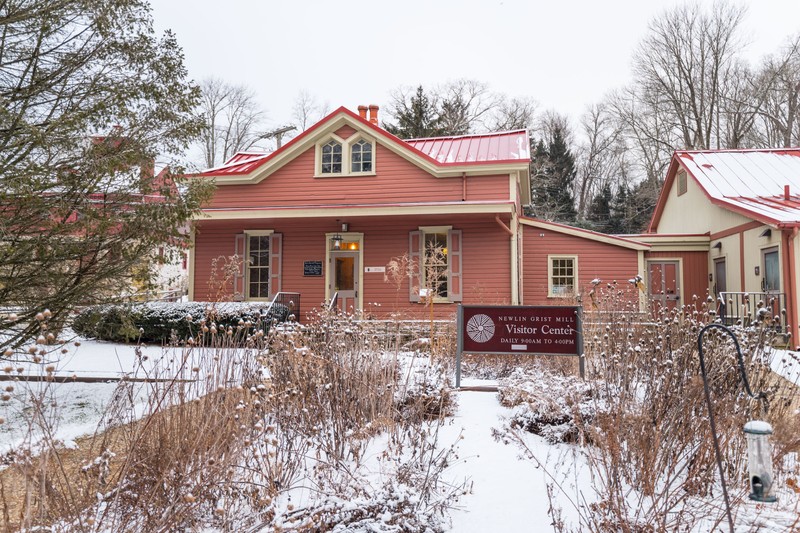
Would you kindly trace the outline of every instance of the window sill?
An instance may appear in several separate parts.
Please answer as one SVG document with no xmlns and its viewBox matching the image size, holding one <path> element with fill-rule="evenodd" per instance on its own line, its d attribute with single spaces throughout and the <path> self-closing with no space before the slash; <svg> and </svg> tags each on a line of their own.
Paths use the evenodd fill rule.
<svg viewBox="0 0 800 533">
<path fill-rule="evenodd" d="M 355 177 L 373 177 L 377 175 L 375 171 L 371 172 L 349 173 L 339 173 L 319 174 L 315 174 L 312 178 L 319 178 L 323 179 L 330 178 Z"/>
</svg>

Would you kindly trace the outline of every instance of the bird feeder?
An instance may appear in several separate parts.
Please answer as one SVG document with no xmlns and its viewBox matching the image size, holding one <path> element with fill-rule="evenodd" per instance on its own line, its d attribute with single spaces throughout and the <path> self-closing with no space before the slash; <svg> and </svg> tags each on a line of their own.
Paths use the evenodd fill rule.
<svg viewBox="0 0 800 533">
<path fill-rule="evenodd" d="M 771 446 L 768 438 L 773 432 L 772 426 L 768 422 L 757 420 L 751 420 L 744 425 L 744 432 L 747 440 L 749 476 L 751 492 L 749 496 L 751 500 L 762 502 L 773 502 L 777 501 L 774 491 Z"/>
</svg>

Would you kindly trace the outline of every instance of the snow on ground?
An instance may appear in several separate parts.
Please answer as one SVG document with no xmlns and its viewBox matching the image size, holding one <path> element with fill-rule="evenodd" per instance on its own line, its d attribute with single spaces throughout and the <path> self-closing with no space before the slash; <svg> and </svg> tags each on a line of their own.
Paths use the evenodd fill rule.
<svg viewBox="0 0 800 533">
<path fill-rule="evenodd" d="M 548 512 L 550 504 L 547 494 L 547 484 L 555 481 L 564 488 L 573 500 L 578 487 L 590 487 L 588 471 L 582 458 L 572 452 L 573 448 L 565 445 L 553 446 L 540 437 L 528 434 L 522 436 L 536 458 L 544 464 L 538 467 L 535 460 L 520 459 L 521 450 L 517 445 L 498 442 L 492 435 L 492 428 L 501 428 L 504 417 L 510 416 L 511 410 L 500 405 L 496 392 L 459 391 L 458 396 L 459 407 L 453 423 L 442 429 L 441 442 L 452 442 L 460 431 L 463 436 L 458 449 L 459 462 L 454 465 L 447 474 L 455 483 L 466 478 L 472 481 L 472 494 L 461 498 L 460 509 L 452 511 L 452 532 L 519 531 L 550 531 L 551 527 Z M 555 494 L 569 523 L 577 524 L 577 512 L 569 504 L 564 494 Z M 495 386 L 495 382 L 465 379 L 462 384 L 466 387 L 478 385 Z"/>
<path fill-rule="evenodd" d="M 496 392 L 461 391 L 457 393 L 458 410 L 441 430 L 439 441 L 443 448 L 458 440 L 458 459 L 445 472 L 445 480 L 457 486 L 467 480 L 471 491 L 461 498 L 451 514 L 453 532 L 505 531 L 552 531 L 547 485 L 555 486 L 554 496 L 567 524 L 579 529 L 579 512 L 571 502 L 589 503 L 594 500 L 590 475 L 584 458 L 576 448 L 568 445 L 552 445 L 536 435 L 523 434 L 522 438 L 535 459 L 521 457 L 523 450 L 515 443 L 505 444 L 494 438 L 493 429 L 501 429 L 512 410 L 500 405 Z M 14 384 L 13 401 L 0 403 L 0 416 L 7 420 L 0 428 L 0 454 L 20 442 L 25 432 L 26 409 L 31 409 L 23 395 L 51 393 L 61 413 L 56 436 L 67 443 L 81 435 L 94 432 L 117 383 L 66 383 L 4 382 Z M 148 370 L 157 362 L 180 362 L 180 350 L 152 346 L 143 348 L 139 357 L 134 346 L 79 339 L 80 347 L 71 342 L 65 354 L 55 353 L 42 363 L 13 363 L 15 376 L 17 367 L 24 368 L 23 375 L 45 375 L 47 365 L 56 365 L 56 376 L 82 376 L 113 378 L 130 375 L 139 364 L 138 374 Z M 779 352 L 773 359 L 773 369 L 794 383 L 800 382 L 800 365 L 796 352 Z M 494 386 L 495 382 L 465 378 L 463 386 Z M 766 531 L 784 531 L 763 517 L 759 517 Z M 750 526 L 753 520 L 744 520 Z"/>
</svg>

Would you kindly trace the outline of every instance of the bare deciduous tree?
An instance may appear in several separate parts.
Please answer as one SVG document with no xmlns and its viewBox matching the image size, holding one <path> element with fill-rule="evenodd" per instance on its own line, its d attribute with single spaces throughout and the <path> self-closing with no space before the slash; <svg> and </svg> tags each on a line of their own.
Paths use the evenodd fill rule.
<svg viewBox="0 0 800 533">
<path fill-rule="evenodd" d="M 327 102 L 319 103 L 316 97 L 307 91 L 303 90 L 296 96 L 292 111 L 292 116 L 299 126 L 300 131 L 304 131 L 310 126 L 328 114 L 329 110 L 329 106 Z"/>
<path fill-rule="evenodd" d="M 759 79 L 764 88 L 763 104 L 759 110 L 763 146 L 787 147 L 800 145 L 800 36 L 796 36 L 778 55 L 766 59 Z"/>
<path fill-rule="evenodd" d="M 681 146 L 685 148 L 708 149 L 720 146 L 720 120 L 732 118 L 724 111 L 726 80 L 733 75 L 737 65 L 736 56 L 741 46 L 740 29 L 745 9 L 721 2 L 715 4 L 708 13 L 698 4 L 690 4 L 673 8 L 651 22 L 649 35 L 641 44 L 634 58 L 634 72 L 639 90 L 649 92 L 656 96 L 655 106 L 666 104 L 663 109 L 681 137 Z"/>
<path fill-rule="evenodd" d="M 536 113 L 538 105 L 534 99 L 526 97 L 515 98 L 510 98 L 504 95 L 499 95 L 497 105 L 490 119 L 489 126 L 489 131 L 502 131 L 531 128 L 535 125 Z"/>
<path fill-rule="evenodd" d="M 201 83 L 201 108 L 206 124 L 200 139 L 205 165 L 210 168 L 222 163 L 227 160 L 237 152 L 249 149 L 265 137 L 265 132 L 260 128 L 267 114 L 259 107 L 254 92 L 243 85 L 231 85 L 217 78 L 208 78 Z"/>
</svg>

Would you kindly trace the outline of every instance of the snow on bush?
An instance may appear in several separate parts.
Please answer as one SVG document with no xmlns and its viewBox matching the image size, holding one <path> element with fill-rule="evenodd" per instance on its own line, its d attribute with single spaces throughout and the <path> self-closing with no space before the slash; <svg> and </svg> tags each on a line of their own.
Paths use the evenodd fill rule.
<svg viewBox="0 0 800 533">
<path fill-rule="evenodd" d="M 128 342 L 136 339 L 145 342 L 168 342 L 173 339 L 183 340 L 196 334 L 206 325 L 222 331 L 244 325 L 249 329 L 268 329 L 273 322 L 283 322 L 289 318 L 289 308 L 280 304 L 241 302 L 212 303 L 204 302 L 149 302 L 138 304 L 123 304 L 92 306 L 81 311 L 74 319 L 72 329 L 77 333 L 86 337 L 115 342 Z"/>
<path fill-rule="evenodd" d="M 576 376 L 555 374 L 542 367 L 535 366 L 525 369 L 520 368 L 499 381 L 499 398 L 502 405 L 513 409 L 509 422 L 512 428 L 519 428 L 543 437 L 550 443 L 566 442 L 581 443 L 586 441 L 587 437 L 582 425 L 589 423 L 596 415 L 599 404 L 590 385 Z M 580 420 L 581 424 L 576 424 L 576 417 Z"/>
</svg>

